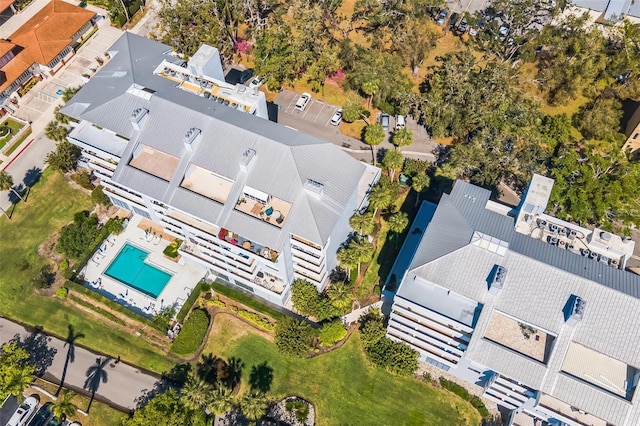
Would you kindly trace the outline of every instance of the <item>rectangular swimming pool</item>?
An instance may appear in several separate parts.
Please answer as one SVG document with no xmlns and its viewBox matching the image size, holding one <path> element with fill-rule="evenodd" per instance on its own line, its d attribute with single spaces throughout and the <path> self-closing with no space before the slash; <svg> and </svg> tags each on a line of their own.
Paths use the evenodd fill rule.
<svg viewBox="0 0 640 426">
<path fill-rule="evenodd" d="M 116 257 L 105 271 L 104 274 L 119 281 L 124 284 L 155 299 L 162 291 L 172 276 L 172 275 L 148 264 L 144 262 L 149 253 L 130 244 L 126 243 Z"/>
</svg>

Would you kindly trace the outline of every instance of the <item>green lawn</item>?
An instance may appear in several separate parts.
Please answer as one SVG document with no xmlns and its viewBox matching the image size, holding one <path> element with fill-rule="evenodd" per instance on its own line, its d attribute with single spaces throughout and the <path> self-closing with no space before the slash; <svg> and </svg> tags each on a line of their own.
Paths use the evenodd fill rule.
<svg viewBox="0 0 640 426">
<path fill-rule="evenodd" d="M 38 254 L 37 249 L 42 242 L 72 219 L 75 212 L 92 207 L 90 197 L 82 192 L 72 189 L 59 173 L 46 170 L 41 179 L 32 189 L 27 203 L 19 202 L 10 221 L 3 214 L 0 218 L 0 299 L 0 315 L 31 325 L 43 326 L 47 332 L 60 336 L 66 336 L 68 324 L 72 324 L 77 332 L 85 334 L 84 338 L 79 340 L 78 344 L 115 356 L 121 356 L 122 359 L 153 371 L 162 372 L 170 369 L 175 364 L 159 351 L 133 335 L 117 330 L 96 320 L 52 297 L 41 296 L 35 293 L 29 284 L 31 278 L 45 261 Z"/>
<path fill-rule="evenodd" d="M 242 373 L 243 387 L 248 387 L 248 380 L 252 367 L 266 362 L 273 370 L 273 379 L 269 394 L 278 398 L 287 395 L 299 395 L 311 401 L 316 405 L 318 425 L 457 425 L 480 425 L 480 416 L 470 405 L 453 394 L 410 378 L 397 377 L 368 365 L 361 349 L 358 334 L 352 335 L 345 345 L 336 350 L 309 360 L 284 356 L 278 352 L 274 344 L 262 337 L 239 320 L 225 315 L 216 315 L 211 334 L 203 353 L 212 352 L 225 358 L 235 357 L 240 359 L 244 365 Z"/>
</svg>

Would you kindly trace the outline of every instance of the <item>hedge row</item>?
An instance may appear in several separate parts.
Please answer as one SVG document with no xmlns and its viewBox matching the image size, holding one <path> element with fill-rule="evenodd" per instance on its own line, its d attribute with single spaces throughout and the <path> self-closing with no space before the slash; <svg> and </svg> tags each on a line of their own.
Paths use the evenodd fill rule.
<svg viewBox="0 0 640 426">
<path fill-rule="evenodd" d="M 237 313 L 239 316 L 260 327 L 270 332 L 275 331 L 275 325 L 259 315 L 255 313 L 244 310 L 239 310 Z"/>
<path fill-rule="evenodd" d="M 463 399 L 470 402 L 473 407 L 477 409 L 477 410 L 483 418 L 489 418 L 489 412 L 485 405 L 479 397 L 472 395 L 462 386 L 454 382 L 448 380 L 443 377 L 439 377 L 439 382 L 442 387 L 450 391 L 458 396 Z"/>
<path fill-rule="evenodd" d="M 215 281 L 211 286 L 214 291 L 240 303 L 256 311 L 273 318 L 279 320 L 287 316 L 283 313 L 264 304 L 251 297 Z"/>
<path fill-rule="evenodd" d="M 183 322 L 185 318 L 201 294 L 206 291 L 210 291 L 210 284 L 203 281 L 196 285 L 185 302 L 176 316 L 177 322 Z"/>
<path fill-rule="evenodd" d="M 131 319 L 142 323 L 165 334 L 166 330 L 148 318 L 131 310 L 128 308 L 84 286 L 72 281 L 67 281 L 64 287 L 91 298 L 111 309 L 126 316 Z"/>
<path fill-rule="evenodd" d="M 106 310 L 92 304 L 84 300 L 72 295 L 69 295 L 68 298 L 74 302 L 89 309 L 110 320 L 118 324 L 122 325 L 126 325 L 125 321 Z"/>
<path fill-rule="evenodd" d="M 76 261 L 72 266 L 65 270 L 63 274 L 65 278 L 73 280 L 77 279 L 77 274 L 85 267 L 86 263 L 90 260 L 94 253 L 106 238 L 108 237 L 109 233 L 110 226 L 106 226 L 109 222 L 115 220 L 110 218 L 101 229 L 93 242 L 89 246 L 85 251 Z"/>
<path fill-rule="evenodd" d="M 202 309 L 194 309 L 184 323 L 182 329 L 175 340 L 171 345 L 171 351 L 178 355 L 184 356 L 192 354 L 200 347 L 207 333 L 210 322 L 210 319 L 206 311 Z"/>
</svg>

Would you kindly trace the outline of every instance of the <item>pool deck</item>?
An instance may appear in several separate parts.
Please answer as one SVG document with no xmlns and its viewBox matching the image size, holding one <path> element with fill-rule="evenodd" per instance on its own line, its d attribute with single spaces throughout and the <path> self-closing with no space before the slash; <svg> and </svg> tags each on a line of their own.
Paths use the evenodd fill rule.
<svg viewBox="0 0 640 426">
<path fill-rule="evenodd" d="M 182 265 L 164 256 L 163 251 L 172 241 L 163 239 L 159 236 L 146 235 L 145 230 L 138 226 L 144 218 L 133 214 L 126 229 L 119 235 L 110 235 L 100 248 L 92 257 L 83 271 L 88 286 L 99 293 L 131 309 L 147 315 L 152 315 L 163 308 L 173 305 L 179 310 L 191 291 L 204 276 L 206 271 L 200 268 L 188 265 Z M 104 274 L 105 271 L 126 243 L 133 245 L 150 253 L 144 262 L 173 275 L 156 300 Z"/>
</svg>

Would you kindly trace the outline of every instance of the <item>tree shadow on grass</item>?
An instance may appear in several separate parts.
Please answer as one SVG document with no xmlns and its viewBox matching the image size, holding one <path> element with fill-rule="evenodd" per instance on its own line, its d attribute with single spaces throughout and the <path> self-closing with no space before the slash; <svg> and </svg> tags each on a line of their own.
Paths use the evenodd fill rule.
<svg viewBox="0 0 640 426">
<path fill-rule="evenodd" d="M 273 379 L 273 368 L 268 365 L 266 360 L 264 362 L 258 365 L 254 365 L 251 369 L 249 378 L 249 382 L 250 386 L 253 391 L 258 391 L 264 393 L 268 392 L 270 390 Z"/>
<path fill-rule="evenodd" d="M 48 368 L 52 365 L 57 349 L 49 346 L 49 342 L 53 339 L 52 338 L 43 333 L 41 327 L 37 327 L 27 336 L 23 338 L 23 337 L 17 333 L 11 341 L 16 342 L 18 346 L 26 350 L 30 356 L 30 360 L 35 366 L 35 375 L 39 377 L 43 376 Z"/>
</svg>

